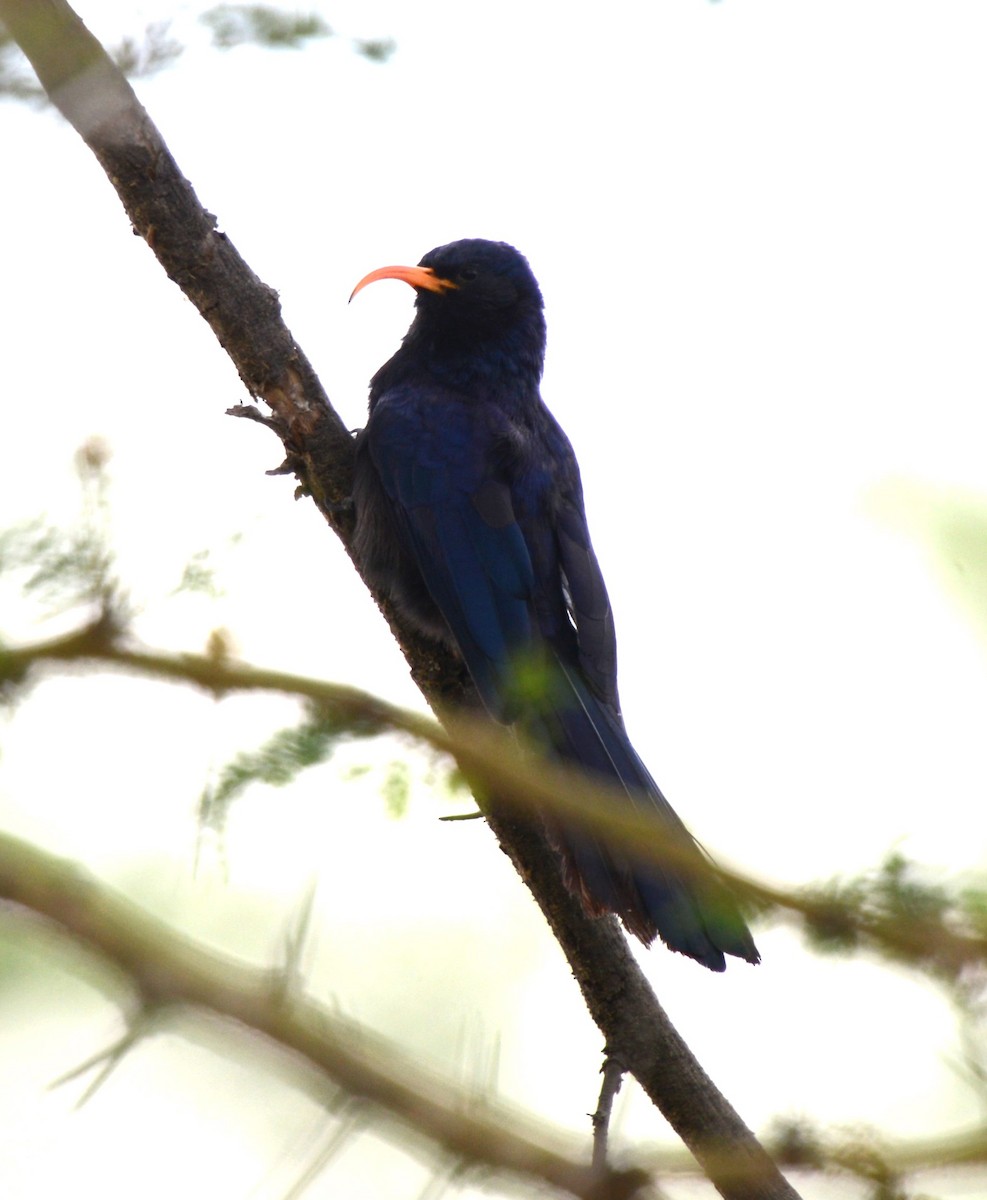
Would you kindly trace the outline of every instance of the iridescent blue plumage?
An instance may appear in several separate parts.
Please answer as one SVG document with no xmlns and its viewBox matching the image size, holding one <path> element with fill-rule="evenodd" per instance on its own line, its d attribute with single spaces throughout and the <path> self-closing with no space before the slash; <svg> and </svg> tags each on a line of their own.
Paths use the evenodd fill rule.
<svg viewBox="0 0 987 1200">
<path fill-rule="evenodd" d="M 525 258 L 509 245 L 471 238 L 432 250 L 416 268 L 384 268 L 365 279 L 402 278 L 417 288 L 416 317 L 398 351 L 371 380 L 369 423 L 358 440 L 355 490 L 358 552 L 371 575 L 424 632 L 449 644 L 460 653 L 488 711 L 499 721 L 518 722 L 552 754 L 625 789 L 629 802 L 647 806 L 657 815 L 662 835 L 695 861 L 687 879 L 682 871 L 638 860 L 583 831 L 548 823 L 569 884 L 591 914 L 613 912 L 647 944 L 656 937 L 714 970 L 724 969 L 726 953 L 757 963 L 757 951 L 739 911 L 631 746 L 618 707 L 615 636 L 607 591 L 589 538 L 577 462 L 568 440 L 539 395 L 545 338 L 541 293 Z M 525 690 L 517 678 L 534 670 L 544 686 Z"/>
</svg>

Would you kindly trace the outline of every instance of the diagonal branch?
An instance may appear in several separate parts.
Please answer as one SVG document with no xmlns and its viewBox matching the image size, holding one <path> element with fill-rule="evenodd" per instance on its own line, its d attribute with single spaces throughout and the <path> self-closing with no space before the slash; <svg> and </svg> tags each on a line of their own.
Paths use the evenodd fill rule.
<svg viewBox="0 0 987 1200">
<path fill-rule="evenodd" d="M 0 897 L 45 918 L 118 971 L 137 992 L 144 1013 L 160 1014 L 187 1006 L 208 1011 L 247 1027 L 318 1070 L 355 1099 L 372 1104 L 427 1138 L 459 1163 L 534 1179 L 585 1200 L 627 1200 L 648 1185 L 648 1174 L 637 1168 L 614 1170 L 575 1162 L 530 1119 L 492 1105 L 470 1104 L 451 1083 L 426 1073 L 395 1046 L 294 990 L 284 973 L 256 969 L 222 957 L 186 939 L 71 864 L 11 836 L 0 834 Z M 141 1035 L 139 1026 L 101 1059 L 112 1066 Z"/>
<path fill-rule="evenodd" d="M 694 869 L 694 857 L 656 838 L 652 814 L 619 804 L 606 785 L 560 763 L 526 753 L 509 733 L 485 718 L 459 712 L 445 713 L 445 725 L 355 687 L 234 661 L 220 655 L 178 654 L 128 645 L 110 620 L 100 619 L 67 634 L 15 648 L 0 648 L 0 690 L 29 681 L 40 667 L 68 663 L 98 665 L 199 687 L 218 697 L 241 691 L 277 691 L 307 701 L 338 729 L 360 737 L 395 730 L 454 758 L 462 770 L 500 797 L 500 806 L 518 814 L 550 812 L 569 823 L 578 824 L 642 857 L 684 872 Z M 912 906 L 889 910 L 862 891 L 843 897 L 831 895 L 818 885 L 788 890 L 720 866 L 716 870 L 734 892 L 766 910 L 783 910 L 801 919 L 805 928 L 867 945 L 880 954 L 919 969 L 933 971 L 944 982 L 955 983 L 987 962 L 987 938 L 956 914 L 955 900 L 941 913 L 918 914 Z"/>
<path fill-rule="evenodd" d="M 28 57 L 47 93 L 95 154 L 115 188 L 134 227 L 209 324 L 234 363 L 250 395 L 263 400 L 273 411 L 272 423 L 284 443 L 289 464 L 347 548 L 351 548 L 352 518 L 343 505 L 349 495 L 353 452 L 350 436 L 331 407 L 310 365 L 281 321 L 277 295 L 257 278 L 199 202 L 127 81 L 64 0 L 0 0 L 0 18 Z M 590 920 L 562 884 L 555 857 L 542 833 L 529 823 L 495 812 L 488 823 L 543 910 L 572 967 L 590 1011 L 605 1038 L 608 1053 L 624 1062 L 699 1160 L 721 1194 L 734 1200 L 789 1200 L 796 1195 L 743 1122 L 702 1069 L 665 1015 L 613 920 Z M 376 596 L 428 701 L 439 709 L 475 699 L 459 662 L 410 631 L 381 597 Z"/>
</svg>

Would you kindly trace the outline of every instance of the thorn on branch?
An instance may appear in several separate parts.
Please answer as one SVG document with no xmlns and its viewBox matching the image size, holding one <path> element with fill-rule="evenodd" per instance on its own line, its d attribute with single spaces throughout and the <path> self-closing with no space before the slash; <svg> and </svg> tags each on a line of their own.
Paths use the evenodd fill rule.
<svg viewBox="0 0 987 1200">
<path fill-rule="evenodd" d="M 81 1109 L 104 1083 L 135 1045 L 150 1033 L 154 1016 L 143 1009 L 137 1016 L 128 1030 L 118 1041 L 98 1052 L 48 1084 L 50 1091 L 79 1078 L 93 1069 L 98 1068 L 96 1075 L 86 1087 L 76 1102 L 75 1109 Z"/>
<path fill-rule="evenodd" d="M 281 437 L 287 432 L 286 424 L 277 417 L 263 414 L 254 404 L 238 404 L 227 409 L 226 414 L 234 417 L 248 419 L 261 424 L 271 429 Z"/>
<path fill-rule="evenodd" d="M 305 457 L 291 448 L 290 430 L 286 421 L 278 415 L 265 415 L 253 404 L 244 405 L 240 404 L 226 410 L 227 415 L 251 420 L 272 430 L 284 443 L 287 451 L 285 459 L 280 465 L 265 472 L 269 476 L 296 475 L 301 483 L 295 492 L 295 500 L 313 494 L 306 479 L 308 467 Z M 345 507 L 351 507 L 352 502 L 347 500 Z"/>
<path fill-rule="evenodd" d="M 593 1143 L 592 1166 L 595 1171 L 601 1172 L 606 1168 L 607 1160 L 609 1126 L 614 1100 L 620 1089 L 626 1068 L 618 1059 L 608 1054 L 604 1060 L 601 1070 L 603 1078 L 597 1109 L 591 1116 L 593 1131 Z"/>
<path fill-rule="evenodd" d="M 265 474 L 269 476 L 273 476 L 297 474 L 303 469 L 303 463 L 300 457 L 293 454 L 289 453 L 281 464 L 277 467 L 266 471 Z"/>
</svg>

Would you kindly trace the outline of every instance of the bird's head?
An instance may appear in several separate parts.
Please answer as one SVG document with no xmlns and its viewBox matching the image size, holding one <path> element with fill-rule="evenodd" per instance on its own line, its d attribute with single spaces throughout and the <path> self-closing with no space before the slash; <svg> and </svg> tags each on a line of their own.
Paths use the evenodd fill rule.
<svg viewBox="0 0 987 1200">
<path fill-rule="evenodd" d="M 372 271 L 356 285 L 350 300 L 366 285 L 382 279 L 401 279 L 416 290 L 417 315 L 405 345 L 425 346 L 457 358 L 464 354 L 480 355 L 497 347 L 523 356 L 530 364 L 534 357 L 540 369 L 545 334 L 541 291 L 526 259 L 512 245 L 481 239 L 464 239 L 430 250 L 415 267 L 389 266 Z"/>
</svg>

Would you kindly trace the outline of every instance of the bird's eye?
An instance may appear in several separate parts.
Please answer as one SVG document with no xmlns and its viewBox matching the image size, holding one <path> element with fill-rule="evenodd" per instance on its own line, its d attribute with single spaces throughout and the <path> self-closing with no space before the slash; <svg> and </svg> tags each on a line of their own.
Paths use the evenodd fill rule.
<svg viewBox="0 0 987 1200">
<path fill-rule="evenodd" d="M 474 281 L 477 277 L 478 273 L 476 269 L 472 267 L 465 267 L 459 271 L 459 278 L 466 282 Z"/>
</svg>

